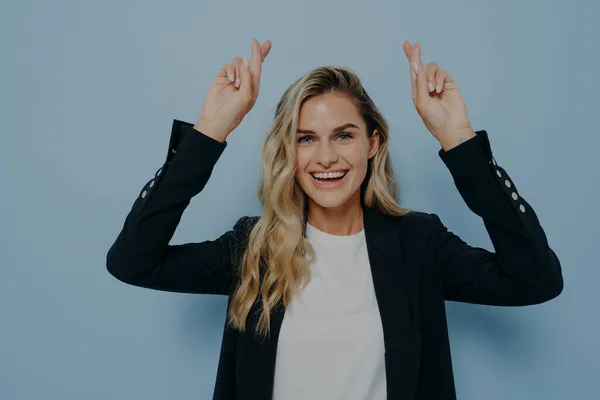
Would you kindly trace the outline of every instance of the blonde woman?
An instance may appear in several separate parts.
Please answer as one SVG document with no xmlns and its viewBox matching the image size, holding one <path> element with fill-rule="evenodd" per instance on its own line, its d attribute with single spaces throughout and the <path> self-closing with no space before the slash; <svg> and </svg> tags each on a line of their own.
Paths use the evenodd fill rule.
<svg viewBox="0 0 600 400">
<path fill-rule="evenodd" d="M 521 196 L 507 172 L 494 160 L 486 131 L 473 131 L 457 83 L 435 63 L 422 64 L 419 44 L 403 43 L 411 74 L 414 105 L 429 131 L 441 143 L 439 153 L 467 206 L 482 219 L 496 252 L 469 246 L 444 226 L 436 214 L 409 210 L 398 205 L 398 191 L 389 156 L 390 127 L 351 69 L 325 65 L 310 71 L 287 88 L 279 102 L 262 151 L 262 177 L 258 190 L 263 216 L 242 216 L 229 231 L 214 240 L 176 245 L 169 243 L 190 200 L 202 191 L 231 134 L 254 105 L 258 97 L 263 62 L 271 48 L 270 40 L 261 45 L 253 38 L 251 61 L 237 57 L 218 72 L 205 98 L 201 114 L 195 124 L 174 120 L 168 156 L 154 177 L 142 189 L 107 256 L 107 270 L 119 280 L 132 285 L 159 290 L 228 296 L 228 309 L 213 399 L 283 400 L 326 399 L 363 400 L 456 399 L 444 300 L 502 306 L 524 306 L 545 302 L 561 294 L 563 287 L 561 267 L 530 204 Z"/>
</svg>

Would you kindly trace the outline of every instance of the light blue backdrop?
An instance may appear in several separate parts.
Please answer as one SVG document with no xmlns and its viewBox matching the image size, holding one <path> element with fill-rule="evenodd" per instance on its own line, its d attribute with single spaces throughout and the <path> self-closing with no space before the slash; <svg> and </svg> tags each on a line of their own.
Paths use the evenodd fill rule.
<svg viewBox="0 0 600 400">
<path fill-rule="evenodd" d="M 354 69 L 391 124 L 393 163 L 402 189 L 404 206 L 438 213 L 448 227 L 472 245 L 493 249 L 480 219 L 466 208 L 437 152 L 439 147 L 415 112 L 410 98 L 409 69 L 401 46 L 404 39 L 422 42 L 424 62 L 435 60 L 459 82 L 475 129 L 488 129 L 496 161 L 509 172 L 520 192 L 534 207 L 564 268 L 565 290 L 554 302 L 525 308 L 500 308 L 447 303 L 457 391 L 460 399 L 596 399 L 599 391 L 598 261 L 594 257 L 599 244 L 600 168 L 598 164 L 598 82 L 600 29 L 595 19 L 600 9 L 590 1 L 426 1 L 213 1 L 29 1 L 0 3 L 0 97 L 0 228 L 2 261 L 0 283 L 0 396 L 2 400 L 207 399 L 212 396 L 225 309 L 225 298 L 156 292 L 122 284 L 105 271 L 105 257 L 141 187 L 154 175 L 166 156 L 172 118 L 195 121 L 213 74 L 234 56 L 250 57 L 251 37 L 274 42 L 265 65 L 260 97 L 256 106 L 232 136 L 206 188 L 189 206 L 172 243 L 212 239 L 229 229 L 240 216 L 261 213 L 255 192 L 258 181 L 261 143 L 279 97 L 290 83 L 311 68 L 324 64 L 344 64 Z"/>
</svg>

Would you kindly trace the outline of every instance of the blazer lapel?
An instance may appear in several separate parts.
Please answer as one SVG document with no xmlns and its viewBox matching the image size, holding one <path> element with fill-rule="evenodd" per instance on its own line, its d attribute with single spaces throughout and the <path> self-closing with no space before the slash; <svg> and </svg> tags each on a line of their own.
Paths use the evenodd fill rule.
<svg viewBox="0 0 600 400">
<path fill-rule="evenodd" d="M 364 227 L 375 292 L 379 308 L 384 334 L 387 390 L 388 399 L 399 399 L 406 400 L 415 398 L 420 360 L 420 339 L 418 319 L 416 314 L 418 297 L 418 284 L 419 270 L 417 263 L 407 262 L 403 256 L 403 239 L 405 234 L 410 234 L 401 218 L 396 220 L 376 210 L 364 207 Z"/>
<path fill-rule="evenodd" d="M 254 332 L 261 312 L 260 297 L 253 306 L 248 317 L 246 332 L 239 333 L 238 342 L 240 356 L 236 363 L 236 399 L 245 400 L 271 400 L 273 391 L 277 345 L 278 339 L 285 311 L 281 300 L 271 313 L 270 320 L 270 334 L 266 337 L 259 337 Z"/>
<path fill-rule="evenodd" d="M 367 248 L 375 292 L 383 326 L 386 355 L 386 372 L 390 399 L 398 398 L 409 399 L 414 393 L 418 363 L 418 342 L 414 340 L 416 333 L 414 310 L 413 304 L 416 300 L 416 291 L 408 290 L 416 285 L 414 277 L 415 267 L 402 263 L 402 236 L 399 230 L 400 222 L 396 223 L 393 219 L 374 209 L 363 207 L 363 218 Z M 259 338 L 253 333 L 260 313 L 260 302 L 256 301 L 250 313 L 247 330 L 239 335 L 238 342 L 240 358 L 236 362 L 236 392 L 241 399 L 272 399 L 278 339 L 285 312 L 281 301 L 271 314 L 271 334 L 265 338 Z"/>
<path fill-rule="evenodd" d="M 410 282 L 411 265 L 404 265 L 402 255 L 402 237 L 400 233 L 400 222 L 396 223 L 392 218 L 374 209 L 364 207 L 364 227 L 370 265 L 377 299 L 383 327 L 386 345 L 396 341 L 413 336 L 415 328 L 412 304 L 414 299 L 409 298 L 408 286 L 416 282 Z"/>
</svg>

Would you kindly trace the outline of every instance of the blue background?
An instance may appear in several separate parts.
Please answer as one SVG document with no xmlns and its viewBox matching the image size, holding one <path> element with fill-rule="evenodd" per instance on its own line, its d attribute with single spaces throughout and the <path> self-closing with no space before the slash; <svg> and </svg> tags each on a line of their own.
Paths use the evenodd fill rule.
<svg viewBox="0 0 600 400">
<path fill-rule="evenodd" d="M 402 49 L 403 40 L 422 42 L 423 62 L 436 61 L 453 76 L 461 88 L 474 128 L 488 130 L 494 155 L 539 216 L 550 243 L 562 262 L 565 282 L 564 294 L 549 303 L 519 309 L 447 303 L 455 375 L 459 399 L 593 399 L 598 397 L 600 360 L 597 284 L 600 274 L 596 257 L 599 241 L 600 169 L 596 157 L 600 143 L 597 133 L 599 49 L 598 4 L 591 1 L 411 1 L 192 1 L 5 1 L 0 4 L 0 189 L 0 249 L 2 256 L 0 284 L 0 400 L 62 399 L 208 399 L 212 395 L 226 305 L 225 298 L 151 291 L 122 284 L 105 271 L 105 257 L 139 191 L 164 162 L 173 117 L 194 123 L 214 74 L 235 56 L 250 57 L 251 37 L 274 42 L 264 66 L 261 91 L 257 105 L 233 134 L 204 191 L 190 205 L 171 243 L 215 239 L 241 216 L 261 214 L 255 191 L 259 179 L 261 146 L 276 103 L 286 87 L 306 71 L 323 64 L 343 64 L 354 69 L 391 124 L 391 151 L 405 206 L 438 214 L 449 228 L 472 245 L 493 249 L 481 220 L 466 207 L 438 155 L 439 144 L 426 129 L 412 105 L 408 64 Z"/>
</svg>

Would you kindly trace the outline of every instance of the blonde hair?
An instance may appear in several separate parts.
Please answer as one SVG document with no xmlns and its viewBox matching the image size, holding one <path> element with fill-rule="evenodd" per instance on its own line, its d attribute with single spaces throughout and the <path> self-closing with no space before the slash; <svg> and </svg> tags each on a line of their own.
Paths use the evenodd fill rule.
<svg viewBox="0 0 600 400">
<path fill-rule="evenodd" d="M 277 106 L 274 119 L 267 133 L 261 160 L 262 176 L 257 193 L 264 212 L 252 229 L 248 238 L 248 245 L 241 259 L 239 282 L 231 300 L 228 322 L 233 327 L 241 331 L 246 330 L 246 320 L 257 298 L 261 304 L 261 314 L 255 329 L 256 333 L 263 336 L 269 333 L 271 311 L 282 299 L 284 307 L 288 305 L 295 291 L 310 281 L 309 266 L 316 254 L 305 236 L 307 212 L 307 196 L 296 181 L 296 134 L 300 108 L 305 101 L 315 96 L 332 92 L 348 96 L 353 102 L 367 127 L 367 133 L 370 138 L 375 128 L 379 133 L 379 150 L 369 161 L 366 177 L 361 186 L 361 203 L 370 208 L 375 208 L 388 215 L 400 216 L 412 211 L 398 205 L 399 191 L 394 175 L 388 150 L 389 140 L 389 125 L 363 87 L 357 75 L 349 68 L 337 66 L 321 66 L 300 77 L 285 91 Z M 261 261 L 267 267 L 261 272 Z"/>
</svg>

